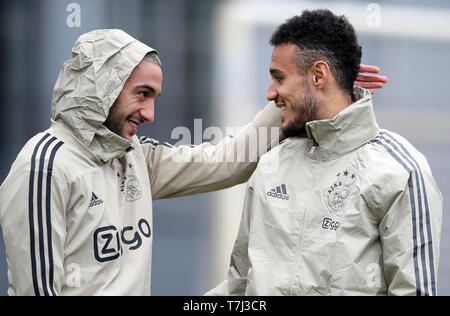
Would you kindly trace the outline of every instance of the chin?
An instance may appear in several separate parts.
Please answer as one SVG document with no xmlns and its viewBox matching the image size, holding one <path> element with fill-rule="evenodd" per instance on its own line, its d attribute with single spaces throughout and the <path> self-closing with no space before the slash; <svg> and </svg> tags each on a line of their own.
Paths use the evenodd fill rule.
<svg viewBox="0 0 450 316">
<path fill-rule="evenodd" d="M 306 134 L 305 127 L 303 126 L 299 127 L 292 122 L 288 122 L 285 124 L 283 124 L 281 129 L 283 133 L 283 134 L 286 138 L 291 137 L 296 137 L 303 136 Z"/>
</svg>

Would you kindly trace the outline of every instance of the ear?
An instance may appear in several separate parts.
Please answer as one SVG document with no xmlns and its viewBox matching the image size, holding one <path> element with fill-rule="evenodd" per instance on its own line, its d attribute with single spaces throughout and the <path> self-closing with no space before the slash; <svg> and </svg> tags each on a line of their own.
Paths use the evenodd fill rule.
<svg viewBox="0 0 450 316">
<path fill-rule="evenodd" d="M 312 84 L 317 88 L 322 88 L 326 85 L 330 78 L 331 73 L 330 70 L 329 66 L 326 62 L 322 61 L 316 61 L 310 69 L 311 70 L 312 78 Z"/>
</svg>

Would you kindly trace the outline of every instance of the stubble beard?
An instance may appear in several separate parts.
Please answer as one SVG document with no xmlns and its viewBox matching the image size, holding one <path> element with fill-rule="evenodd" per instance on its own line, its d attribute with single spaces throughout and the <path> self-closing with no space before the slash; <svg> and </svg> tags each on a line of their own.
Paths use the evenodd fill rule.
<svg viewBox="0 0 450 316">
<path fill-rule="evenodd" d="M 103 125 L 104 125 L 112 132 L 122 137 L 124 137 L 123 133 L 123 129 L 124 121 L 119 114 L 119 105 L 117 101 L 111 106 L 111 107 L 107 118 Z"/>
<path fill-rule="evenodd" d="M 306 86 L 300 94 L 299 101 L 297 104 L 293 104 L 292 107 L 297 114 L 293 120 L 289 122 L 285 128 L 282 128 L 282 132 L 286 138 L 291 137 L 295 137 L 304 136 L 306 133 L 305 129 L 306 127 L 306 123 L 316 120 L 317 116 L 318 108 L 318 103 L 317 99 L 313 96 L 308 86 Z"/>
</svg>

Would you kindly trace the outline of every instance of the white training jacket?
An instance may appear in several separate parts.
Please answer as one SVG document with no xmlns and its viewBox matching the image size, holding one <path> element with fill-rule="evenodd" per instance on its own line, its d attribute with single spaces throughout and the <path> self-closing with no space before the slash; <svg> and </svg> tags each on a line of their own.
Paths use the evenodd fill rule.
<svg viewBox="0 0 450 316">
<path fill-rule="evenodd" d="M 240 227 L 231 257 L 227 280 L 206 295 L 436 295 L 442 213 L 442 196 L 434 180 L 426 158 L 401 136 L 386 130 L 380 130 L 375 120 L 370 93 L 360 88 L 356 88 L 358 101 L 339 113 L 334 119 L 309 122 L 306 127 L 307 138 L 288 138 L 283 144 L 263 156 L 248 184 Z"/>
<path fill-rule="evenodd" d="M 135 136 L 131 142 L 109 131 L 103 124 L 112 105 L 132 71 L 147 53 L 154 50 L 119 30 L 98 30 L 80 36 L 74 47 L 72 58 L 65 63 L 55 86 L 52 107 L 52 125 L 48 130 L 33 137 L 20 152 L 0 190 L 0 222 L 6 247 L 9 285 L 8 295 L 150 295 L 153 226 L 152 200 L 217 190 L 247 181 L 256 166 L 258 157 L 279 141 L 280 111 L 272 102 L 247 126 L 234 138 L 226 138 L 216 146 L 206 143 L 196 147 L 184 146 L 175 148 L 148 138 L 139 139 Z"/>
</svg>

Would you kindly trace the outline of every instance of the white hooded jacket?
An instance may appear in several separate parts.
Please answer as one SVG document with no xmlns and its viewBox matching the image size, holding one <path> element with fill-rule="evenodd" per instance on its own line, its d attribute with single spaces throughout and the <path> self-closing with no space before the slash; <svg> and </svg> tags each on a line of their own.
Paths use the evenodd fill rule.
<svg viewBox="0 0 450 316">
<path fill-rule="evenodd" d="M 217 190 L 247 181 L 256 166 L 257 158 L 279 141 L 280 111 L 271 103 L 257 117 L 234 138 L 226 138 L 216 146 L 206 143 L 193 148 L 186 146 L 175 148 L 146 137 L 139 139 L 135 136 L 131 142 L 111 132 L 103 125 L 113 104 L 133 70 L 152 49 L 120 30 L 97 30 L 80 36 L 74 47 L 72 58 L 65 63 L 55 85 L 52 104 L 52 124 L 48 130 L 33 137 L 22 149 L 0 189 L 0 222 L 4 237 L 8 264 L 9 295 L 150 295 L 153 227 L 152 200 Z M 249 135 L 257 136 L 257 146 L 249 146 Z M 254 133 L 255 127 L 267 130 L 267 135 Z M 241 145 L 248 151 L 235 149 Z"/>
<path fill-rule="evenodd" d="M 370 92 L 356 87 L 357 102 L 340 112 L 334 119 L 309 122 L 306 127 L 307 137 L 289 139 L 262 157 L 248 184 L 240 227 L 231 257 L 227 280 L 207 294 L 214 295 L 436 295 L 442 216 L 442 196 L 434 180 L 426 158 L 401 136 L 378 127 L 373 111 Z"/>
</svg>

